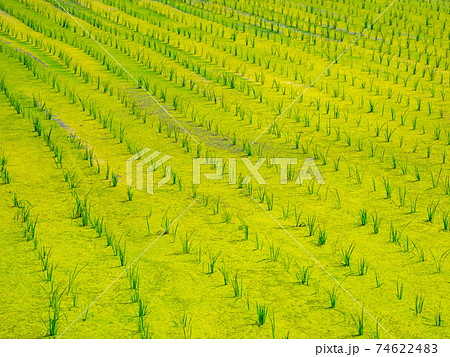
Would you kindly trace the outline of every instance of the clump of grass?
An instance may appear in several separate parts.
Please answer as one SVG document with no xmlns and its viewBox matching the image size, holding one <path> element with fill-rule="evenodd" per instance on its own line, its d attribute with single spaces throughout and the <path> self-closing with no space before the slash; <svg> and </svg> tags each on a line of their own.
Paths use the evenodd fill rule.
<svg viewBox="0 0 450 357">
<path fill-rule="evenodd" d="M 378 288 L 382 286 L 383 284 L 383 283 L 378 273 L 375 270 L 375 275 L 376 287 Z"/>
<path fill-rule="evenodd" d="M 352 314 L 350 314 L 353 320 L 357 326 L 358 332 L 358 336 L 362 336 L 364 332 L 364 311 L 362 308 L 361 315 L 357 315 L 356 317 Z"/>
<path fill-rule="evenodd" d="M 242 281 L 242 279 L 239 280 L 238 275 L 238 273 L 236 272 L 233 277 L 232 281 L 232 288 L 234 293 L 234 297 L 237 298 L 241 298 L 243 294 Z"/>
<path fill-rule="evenodd" d="M 339 295 L 338 287 L 336 286 L 335 286 L 331 289 L 326 289 L 326 291 L 329 297 L 330 303 L 330 308 L 335 308 Z"/>
<path fill-rule="evenodd" d="M 443 222 L 443 226 L 444 230 L 449 230 L 450 221 L 450 217 L 449 212 L 443 212 L 443 218 L 442 216 Z"/>
<path fill-rule="evenodd" d="M 434 318 L 435 326 L 440 327 L 444 325 L 444 321 L 442 317 L 442 308 L 440 304 L 439 307 L 434 316 Z"/>
<path fill-rule="evenodd" d="M 369 266 L 369 264 L 365 258 L 362 258 L 358 260 L 358 268 L 357 266 L 358 271 L 358 275 L 361 276 L 365 275 L 367 273 Z"/>
<path fill-rule="evenodd" d="M 431 223 L 433 223 L 437 208 L 439 202 L 435 204 L 433 203 L 435 202 L 431 202 L 431 203 L 427 208 L 427 221 Z"/>
<path fill-rule="evenodd" d="M 281 244 L 277 246 L 276 246 L 274 242 L 269 242 L 269 259 L 274 262 L 278 261 L 281 249 Z"/>
<path fill-rule="evenodd" d="M 257 318 L 256 322 L 258 326 L 261 326 L 265 324 L 267 316 L 268 316 L 268 307 L 265 306 L 265 304 L 261 304 L 257 302 L 256 305 L 257 314 Z"/>
<path fill-rule="evenodd" d="M 390 185 L 389 180 L 387 178 L 383 178 L 382 181 L 384 187 L 386 192 L 386 198 L 389 199 L 391 198 L 392 194 L 392 189 Z"/>
<path fill-rule="evenodd" d="M 415 300 L 415 311 L 416 315 L 421 314 L 423 310 L 424 300 L 425 300 L 423 296 L 421 294 L 417 294 Z"/>
<path fill-rule="evenodd" d="M 194 231 L 189 234 L 186 232 L 184 237 L 181 237 L 180 239 L 181 243 L 182 251 L 184 254 L 190 254 L 193 248 L 193 239 L 192 237 L 194 233 Z"/>
<path fill-rule="evenodd" d="M 296 272 L 296 277 L 299 283 L 303 285 L 309 286 L 309 281 L 311 277 L 312 273 L 312 266 L 302 266 L 301 270 L 300 267 L 297 273 Z"/>
<path fill-rule="evenodd" d="M 325 245 L 327 238 L 327 234 L 326 230 L 319 227 L 318 230 L 318 240 L 317 244 L 320 246 Z"/>
<path fill-rule="evenodd" d="M 208 266 L 208 274 L 212 275 L 213 274 L 215 270 L 215 266 L 218 259 L 221 254 L 221 252 L 214 254 L 210 252 L 208 254 L 208 258 L 209 260 L 207 264 Z"/>
<path fill-rule="evenodd" d="M 450 254 L 450 249 L 441 254 L 441 256 L 440 257 L 436 257 L 432 251 L 433 250 L 429 249 L 433 259 L 433 263 L 434 267 L 436 273 L 442 273 L 443 269 L 443 266 L 444 262 L 446 259 Z"/>
<path fill-rule="evenodd" d="M 354 245 L 352 242 L 347 249 L 341 249 L 341 251 L 343 258 L 342 264 L 345 266 L 350 266 L 351 261 L 351 257 L 354 251 Z"/>
<path fill-rule="evenodd" d="M 381 220 L 378 216 L 376 212 L 374 213 L 376 214 L 372 215 L 373 230 L 374 234 L 378 234 L 379 233 L 379 229 L 381 221 Z"/>
<path fill-rule="evenodd" d="M 365 226 L 367 223 L 368 216 L 367 211 L 366 209 L 361 209 L 359 212 L 359 217 L 358 222 L 360 226 Z"/>
<path fill-rule="evenodd" d="M 307 220 L 308 235 L 311 236 L 313 236 L 317 228 L 316 225 L 316 218 L 314 214 L 312 217 L 308 217 Z"/>
</svg>

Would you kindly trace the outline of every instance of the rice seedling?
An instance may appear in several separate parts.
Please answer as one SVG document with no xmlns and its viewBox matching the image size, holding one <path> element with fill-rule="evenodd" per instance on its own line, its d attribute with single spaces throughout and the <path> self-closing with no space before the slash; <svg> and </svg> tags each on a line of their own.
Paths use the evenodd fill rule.
<svg viewBox="0 0 450 357">
<path fill-rule="evenodd" d="M 342 264 L 345 266 L 350 266 L 351 260 L 352 255 L 354 251 L 354 245 L 352 242 L 347 249 L 341 249 L 341 251 L 343 259 Z"/>
<path fill-rule="evenodd" d="M 360 211 L 359 209 L 358 224 L 361 226 L 365 226 L 367 223 L 368 217 L 367 210 L 365 209 L 361 209 Z"/>
<path fill-rule="evenodd" d="M 270 195 L 272 196 L 266 195 L 266 198 L 267 210 L 270 211 L 273 209 L 274 197 L 273 193 Z"/>
<path fill-rule="evenodd" d="M 189 235 L 187 232 L 186 232 L 184 237 L 181 237 L 180 240 L 182 248 L 182 252 L 185 254 L 190 254 L 193 248 L 193 244 L 194 244 L 192 236 L 193 236 L 194 232 L 193 230 Z"/>
<path fill-rule="evenodd" d="M 450 222 L 450 215 L 448 211 L 447 212 L 443 212 L 442 221 L 443 219 L 443 226 L 444 230 L 448 231 L 449 230 Z"/>
<path fill-rule="evenodd" d="M 133 199 L 133 194 L 134 194 L 133 190 L 131 186 L 127 186 L 127 195 L 128 201 L 132 201 Z"/>
<path fill-rule="evenodd" d="M 246 223 L 244 219 L 239 216 L 237 216 L 240 221 L 243 224 L 239 228 L 244 230 L 244 240 L 248 240 L 249 234 L 249 227 L 247 223 Z"/>
<path fill-rule="evenodd" d="M 208 254 L 208 258 L 209 260 L 207 265 L 208 267 L 208 274 L 211 275 L 214 273 L 215 266 L 218 259 L 221 254 L 221 252 L 214 254 L 210 252 Z"/>
<path fill-rule="evenodd" d="M 341 200 L 338 190 L 336 189 L 334 193 L 335 201 L 335 209 L 341 209 Z"/>
<path fill-rule="evenodd" d="M 386 195 L 386 199 L 390 199 L 392 195 L 392 187 L 390 186 L 389 179 L 385 178 L 382 178 L 382 182 L 385 189 Z"/>
<path fill-rule="evenodd" d="M 365 258 L 362 258 L 358 260 L 357 270 L 357 274 L 360 276 L 366 275 L 369 267 L 369 264 Z"/>
<path fill-rule="evenodd" d="M 441 256 L 440 257 L 436 257 L 432 251 L 433 250 L 429 249 L 432 257 L 433 259 L 433 265 L 435 273 L 439 273 L 438 274 L 442 273 L 443 269 L 443 265 L 446 259 L 450 254 L 450 249 L 441 254 Z"/>
<path fill-rule="evenodd" d="M 238 273 L 236 272 L 233 277 L 231 281 L 231 283 L 235 299 L 236 298 L 241 298 L 243 294 L 242 279 L 239 280 L 238 275 Z"/>
<path fill-rule="evenodd" d="M 299 212 L 297 211 L 297 207 L 295 207 L 294 213 L 295 223 L 294 221 L 295 227 L 300 227 L 305 225 L 301 219 L 302 213 L 302 211 Z"/>
<path fill-rule="evenodd" d="M 325 229 L 320 229 L 322 228 L 318 227 L 318 240 L 317 242 L 318 246 L 322 246 L 325 245 L 327 238 L 327 233 Z"/>
<path fill-rule="evenodd" d="M 124 243 L 123 248 L 120 244 L 120 240 L 119 241 L 116 245 L 116 249 L 120 262 L 121 266 L 125 266 L 126 262 L 126 241 L 124 241 Z"/>
<path fill-rule="evenodd" d="M 111 179 L 110 183 L 112 187 L 116 187 L 118 183 L 118 175 L 113 172 L 115 171 L 112 171 L 111 174 Z"/>
<path fill-rule="evenodd" d="M 312 266 L 302 266 L 302 268 L 300 269 L 297 264 L 298 272 L 296 273 L 296 277 L 299 283 L 303 285 L 309 286 L 309 282 L 312 274 Z"/>
<path fill-rule="evenodd" d="M 281 248 L 281 244 L 277 246 L 276 247 L 274 242 L 269 242 L 269 259 L 274 262 L 278 261 L 279 256 Z"/>
<path fill-rule="evenodd" d="M 316 225 L 316 218 L 314 214 L 312 217 L 308 217 L 307 220 L 308 235 L 311 236 L 313 236 L 317 228 Z"/>
<path fill-rule="evenodd" d="M 361 314 L 362 315 L 357 315 L 356 317 L 352 314 L 350 314 L 350 315 L 357 326 L 358 332 L 358 336 L 362 336 L 364 332 L 364 309 L 362 309 Z"/>
<path fill-rule="evenodd" d="M 226 267 L 224 260 L 221 267 L 219 267 L 219 271 L 221 272 L 223 279 L 224 285 L 228 285 L 229 272 Z"/>
<path fill-rule="evenodd" d="M 404 288 L 404 284 L 402 282 L 398 281 L 397 282 L 396 291 L 396 295 L 399 300 L 401 300 L 403 297 Z"/>
<path fill-rule="evenodd" d="M 438 308 L 434 315 L 434 320 L 435 326 L 440 327 L 444 325 L 444 321 L 442 315 L 442 308 L 440 303 Z"/>
<path fill-rule="evenodd" d="M 222 218 L 224 223 L 230 223 L 233 215 L 232 211 L 227 209 L 226 207 L 223 207 L 222 214 Z"/>
<path fill-rule="evenodd" d="M 422 294 L 417 294 L 415 300 L 415 311 L 416 315 L 422 313 L 423 309 L 424 302 L 425 300 Z"/>
<path fill-rule="evenodd" d="M 427 222 L 433 223 L 436 212 L 439 203 L 438 201 L 435 205 L 433 201 L 432 201 L 430 205 L 427 208 Z"/>
<path fill-rule="evenodd" d="M 328 295 L 330 302 L 330 308 L 335 308 L 336 306 L 337 301 L 340 295 L 337 286 L 335 286 L 331 289 L 325 289 Z"/>
<path fill-rule="evenodd" d="M 76 287 L 75 280 L 81 271 L 83 269 L 87 266 L 86 265 L 78 269 L 78 267 L 79 263 L 77 263 L 74 269 L 69 275 L 67 289 L 67 294 L 71 293 L 74 288 Z"/>
<path fill-rule="evenodd" d="M 261 326 L 265 324 L 267 316 L 268 316 L 268 307 L 265 306 L 265 304 L 263 304 L 256 302 L 256 306 L 257 316 L 256 324 L 259 326 Z"/>
<path fill-rule="evenodd" d="M 375 212 L 372 216 L 373 230 L 374 234 L 378 234 L 379 230 L 380 222 L 381 224 L 381 219 L 379 218 L 377 213 Z"/>
<path fill-rule="evenodd" d="M 377 288 L 381 287 L 383 284 L 383 283 L 378 273 L 375 270 L 374 274 L 375 272 L 375 276 L 376 286 Z"/>
</svg>

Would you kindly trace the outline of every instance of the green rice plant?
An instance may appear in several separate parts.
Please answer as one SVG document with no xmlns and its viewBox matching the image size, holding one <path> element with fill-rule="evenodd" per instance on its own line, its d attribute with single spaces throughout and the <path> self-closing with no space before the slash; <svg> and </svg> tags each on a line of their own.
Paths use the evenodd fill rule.
<svg viewBox="0 0 450 357">
<path fill-rule="evenodd" d="M 335 172 L 339 171 L 339 165 L 341 157 L 340 155 L 337 160 L 333 160 L 333 165 L 334 171 L 337 171 Z"/>
<path fill-rule="evenodd" d="M 357 274 L 360 276 L 366 275 L 369 267 L 369 264 L 365 258 L 362 258 L 358 260 L 357 270 Z"/>
<path fill-rule="evenodd" d="M 444 192 L 446 195 L 450 195 L 450 178 L 447 176 L 444 181 Z"/>
<path fill-rule="evenodd" d="M 124 241 L 124 243 L 123 248 L 120 244 L 120 239 L 118 243 L 117 241 L 116 250 L 117 251 L 121 266 L 125 266 L 126 262 L 126 241 Z"/>
<path fill-rule="evenodd" d="M 219 271 L 221 272 L 223 278 L 224 284 L 224 285 L 228 285 L 229 272 L 226 267 L 224 260 L 221 267 L 219 267 Z"/>
<path fill-rule="evenodd" d="M 170 206 L 165 212 L 161 220 L 161 227 L 163 228 L 163 232 L 162 234 L 164 235 L 169 233 L 169 229 L 173 221 L 174 220 L 170 220 L 168 216 L 168 213 Z"/>
<path fill-rule="evenodd" d="M 403 297 L 404 288 L 404 284 L 401 282 L 397 281 L 397 286 L 396 295 L 399 300 L 401 300 Z"/>
<path fill-rule="evenodd" d="M 361 226 L 365 226 L 367 223 L 368 217 L 367 210 L 364 208 L 359 210 L 358 223 Z"/>
<path fill-rule="evenodd" d="M 335 286 L 331 289 L 325 289 L 328 295 L 330 302 L 330 308 L 335 308 L 336 306 L 337 301 L 340 295 L 338 290 L 338 286 Z"/>
<path fill-rule="evenodd" d="M 8 170 L 5 167 L 1 172 L 0 170 L 0 175 L 1 183 L 4 184 L 10 184 L 11 182 L 11 177 Z"/>
<path fill-rule="evenodd" d="M 399 200 L 399 206 L 404 206 L 406 200 L 406 196 L 407 190 L 406 192 L 406 187 L 402 188 L 404 189 L 399 188 L 398 190 Z"/>
<path fill-rule="evenodd" d="M 435 188 L 438 186 L 440 178 L 442 171 L 442 167 L 441 167 L 439 172 L 436 176 L 436 178 L 433 174 L 431 170 L 430 171 L 432 183 L 432 187 Z"/>
<path fill-rule="evenodd" d="M 182 252 L 185 254 L 190 254 L 193 248 L 193 239 L 192 237 L 194 233 L 194 231 L 193 231 L 189 234 L 186 232 L 184 237 L 181 237 L 180 240 L 182 248 Z"/>
<path fill-rule="evenodd" d="M 128 271 L 127 270 L 127 275 L 129 279 L 130 287 L 131 290 L 139 290 L 140 282 L 139 268 L 138 265 L 132 265 Z"/>
<path fill-rule="evenodd" d="M 192 320 L 185 312 L 182 317 L 180 319 L 176 318 L 174 321 L 174 325 L 177 327 L 181 327 L 183 331 L 183 335 L 185 339 L 190 339 L 192 336 Z"/>
<path fill-rule="evenodd" d="M 269 259 L 274 262 L 278 261 L 279 256 L 281 248 L 281 244 L 277 246 L 275 246 L 274 242 L 269 242 Z"/>
<path fill-rule="evenodd" d="M 244 230 L 244 240 L 248 240 L 249 234 L 249 227 L 247 223 L 246 223 L 244 219 L 239 216 L 236 217 L 240 220 L 240 221 L 242 224 L 239 228 Z"/>
<path fill-rule="evenodd" d="M 422 313 L 423 309 L 424 301 L 425 301 L 424 297 L 420 294 L 417 294 L 415 300 L 415 311 L 416 315 Z"/>
<path fill-rule="evenodd" d="M 435 312 L 434 319 L 435 326 L 440 327 L 444 325 L 444 321 L 442 317 L 442 311 L 441 304 L 439 304 L 439 307 L 437 311 Z"/>
<path fill-rule="evenodd" d="M 127 193 L 128 201 L 132 201 L 133 199 L 133 194 L 134 194 L 133 190 L 131 186 L 127 186 Z"/>
<path fill-rule="evenodd" d="M 319 226 L 318 229 L 318 240 L 317 242 L 318 246 L 322 246 L 325 245 L 327 238 L 327 233 L 325 229 L 322 230 Z"/>
<path fill-rule="evenodd" d="M 427 208 L 427 222 L 433 223 L 437 208 L 437 207 L 439 203 L 438 201 L 435 205 L 433 201 L 432 201 L 430 205 Z"/>
<path fill-rule="evenodd" d="M 118 183 L 118 175 L 113 172 L 115 171 L 112 171 L 111 174 L 111 179 L 110 183 L 112 187 L 116 187 Z"/>
<path fill-rule="evenodd" d="M 447 212 L 443 212 L 443 218 L 442 216 L 443 222 L 443 226 L 444 230 L 448 231 L 450 226 L 450 215 L 448 210 Z"/>
<path fill-rule="evenodd" d="M 229 210 L 225 207 L 223 207 L 222 214 L 222 218 L 225 224 L 226 223 L 230 223 L 232 218 L 232 214 L 233 214 L 231 210 Z"/>
<path fill-rule="evenodd" d="M 294 213 L 295 223 L 294 221 L 295 227 L 305 226 L 303 225 L 305 225 L 301 219 L 302 213 L 302 211 L 298 212 L 297 209 L 297 207 L 295 207 Z"/>
<path fill-rule="evenodd" d="M 316 218 L 314 214 L 312 217 L 308 217 L 307 220 L 308 235 L 311 236 L 313 236 L 317 228 L 316 225 Z"/>
<path fill-rule="evenodd" d="M 385 136 L 385 141 L 388 142 L 390 142 L 393 134 L 394 133 L 396 129 L 389 129 L 389 127 L 387 124 L 385 130 L 384 134 Z"/>
<path fill-rule="evenodd" d="M 335 201 L 335 209 L 341 209 L 341 200 L 338 190 L 336 189 L 334 193 Z M 313 180 L 312 182 L 314 182 Z"/>
<path fill-rule="evenodd" d="M 285 210 L 284 206 L 282 206 L 282 218 L 284 221 L 288 219 L 289 215 L 290 205 L 289 201 L 287 206 Z"/>
<path fill-rule="evenodd" d="M 214 203 L 213 202 L 211 206 L 213 213 L 213 215 L 217 215 L 219 213 L 220 209 L 220 196 Z"/>
<path fill-rule="evenodd" d="M 382 286 L 383 284 L 383 283 L 378 273 L 375 270 L 375 275 L 376 287 L 378 288 Z"/>
<path fill-rule="evenodd" d="M 347 249 L 341 249 L 341 251 L 343 258 L 342 264 L 345 266 L 350 266 L 351 260 L 352 255 L 354 251 L 354 245 L 352 242 Z"/>
<path fill-rule="evenodd" d="M 356 317 L 352 314 L 350 314 L 350 315 L 357 326 L 358 332 L 358 336 L 362 336 L 364 332 L 364 309 L 362 309 L 361 314 L 362 315 L 357 315 Z"/>
<path fill-rule="evenodd" d="M 450 254 L 450 249 L 441 254 L 441 256 L 440 257 L 436 257 L 432 251 L 433 250 L 429 249 L 432 257 L 433 259 L 433 264 L 435 272 L 439 274 L 442 273 L 443 269 L 443 265 L 446 259 Z"/>
<path fill-rule="evenodd" d="M 266 194 L 266 198 L 267 210 L 270 211 L 273 209 L 274 196 L 272 192 L 271 196 L 267 195 Z"/>
<path fill-rule="evenodd" d="M 61 317 L 60 309 L 58 308 L 49 308 L 48 314 L 48 318 L 44 320 L 45 319 L 41 319 L 46 326 L 47 330 L 46 334 L 50 337 L 55 338 L 58 333 L 59 329 L 59 321 Z"/>
<path fill-rule="evenodd" d="M 392 221 L 390 227 L 389 238 L 390 242 L 399 244 L 401 239 L 402 233 L 403 232 L 395 228 L 394 227 Z"/>
<path fill-rule="evenodd" d="M 241 298 L 243 294 L 242 279 L 239 280 L 238 275 L 238 273 L 236 272 L 233 277 L 231 281 L 231 283 L 235 299 L 236 298 Z"/>
<path fill-rule="evenodd" d="M 208 260 L 209 258 L 208 265 L 208 274 L 211 275 L 214 273 L 215 266 L 218 259 L 221 254 L 221 252 L 214 254 L 210 252 L 208 254 Z"/>
<path fill-rule="evenodd" d="M 265 324 L 267 316 L 268 316 L 268 307 L 267 307 L 263 304 L 256 302 L 257 318 L 256 322 L 258 326 L 261 326 Z"/>
<path fill-rule="evenodd" d="M 387 178 L 382 178 L 382 182 L 385 189 L 386 195 L 386 199 L 390 199 L 392 195 L 392 187 L 390 186 L 389 179 Z"/>
<path fill-rule="evenodd" d="M 74 288 L 76 287 L 75 280 L 78 275 L 81 271 L 83 269 L 87 266 L 86 265 L 78 269 L 78 267 L 79 263 L 77 263 L 74 269 L 69 275 L 68 283 L 67 288 L 67 294 L 71 293 Z"/>
<path fill-rule="evenodd" d="M 302 266 L 302 268 L 300 269 L 297 264 L 298 272 L 296 273 L 296 277 L 299 283 L 303 285 L 309 286 L 309 282 L 312 274 L 312 266 Z"/>
<path fill-rule="evenodd" d="M 400 163 L 400 167 L 402 174 L 402 175 L 406 175 L 407 174 L 407 170 L 408 164 L 407 159 L 404 163 Z"/>
</svg>

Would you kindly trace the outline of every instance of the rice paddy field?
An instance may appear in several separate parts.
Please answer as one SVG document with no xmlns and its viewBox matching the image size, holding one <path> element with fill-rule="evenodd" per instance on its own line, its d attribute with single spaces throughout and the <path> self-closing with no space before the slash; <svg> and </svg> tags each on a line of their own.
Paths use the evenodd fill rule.
<svg viewBox="0 0 450 357">
<path fill-rule="evenodd" d="M 450 2 L 442 0 L 303 0 L 210 0 L 99 0 L 0 0 L 0 338 L 157 338 L 343 339 L 358 338 L 450 338 L 450 125 Z M 156 157 L 149 165 L 157 183 L 167 173 L 167 182 L 150 194 L 127 181 L 127 159 L 147 148 L 171 159 L 156 169 Z M 316 168 L 306 180 L 296 180 L 306 158 L 313 158 Z M 205 158 L 200 183 L 193 181 L 194 159 Z M 208 175 L 223 171 L 222 178 Z"/>
</svg>

